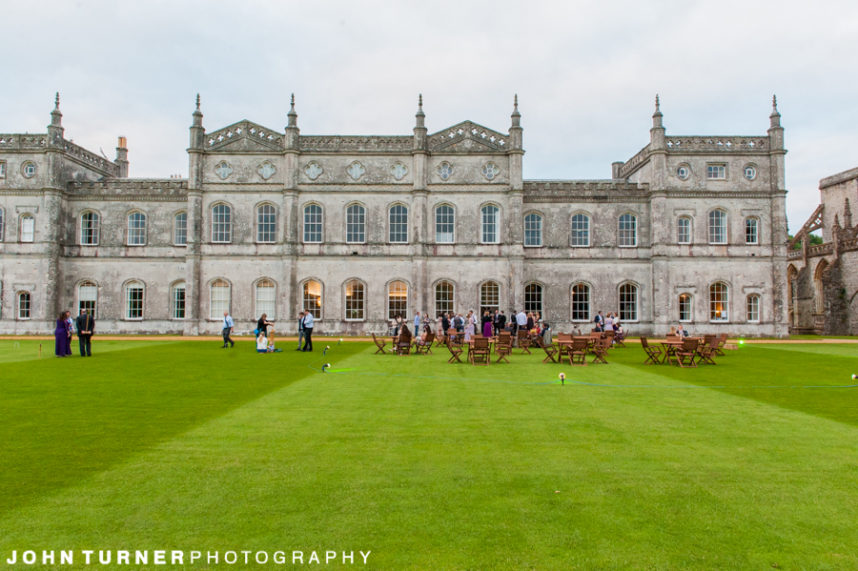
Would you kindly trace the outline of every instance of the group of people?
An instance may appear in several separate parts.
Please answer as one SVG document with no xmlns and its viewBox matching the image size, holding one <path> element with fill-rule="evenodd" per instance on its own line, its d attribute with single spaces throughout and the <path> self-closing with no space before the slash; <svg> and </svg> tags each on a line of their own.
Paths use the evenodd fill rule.
<svg viewBox="0 0 858 571">
<path fill-rule="evenodd" d="M 463 334 L 466 342 L 478 333 L 485 337 L 497 336 L 502 331 L 510 332 L 514 336 L 521 330 L 525 330 L 531 335 L 543 335 L 550 330 L 548 323 L 543 322 L 539 312 L 526 312 L 522 310 L 517 313 L 513 312 L 513 317 L 509 321 L 503 310 L 495 310 L 493 313 L 485 309 L 482 316 L 470 309 L 467 314 L 446 312 L 441 314 L 433 321 L 427 313 L 415 312 L 412 322 L 414 332 L 419 332 L 421 338 L 427 334 L 432 332 L 434 327 L 436 331 L 444 333 L 451 329 Z M 396 315 L 391 326 L 391 335 L 397 336 L 405 332 L 411 334 L 408 323 L 402 315 Z"/>
<path fill-rule="evenodd" d="M 602 311 L 598 311 L 596 316 L 594 318 L 594 326 L 593 330 L 602 332 L 609 331 L 613 331 L 618 334 L 622 334 L 623 330 L 617 313 L 609 311 L 607 316 L 603 316 Z"/>
<path fill-rule="evenodd" d="M 71 345 L 72 337 L 76 331 L 79 341 L 80 356 L 91 356 L 91 338 L 94 332 L 95 320 L 93 316 L 89 314 L 86 309 L 81 309 L 78 318 L 72 319 L 70 311 L 63 311 L 59 316 L 57 320 L 55 332 L 55 353 L 57 357 L 64 357 L 72 355 Z"/>
</svg>

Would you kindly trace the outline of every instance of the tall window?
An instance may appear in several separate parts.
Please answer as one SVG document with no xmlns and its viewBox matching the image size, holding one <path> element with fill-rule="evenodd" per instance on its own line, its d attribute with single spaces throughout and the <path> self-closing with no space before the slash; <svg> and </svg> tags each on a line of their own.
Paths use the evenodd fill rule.
<svg viewBox="0 0 858 571">
<path fill-rule="evenodd" d="M 174 319 L 184 319 L 186 315 L 186 288 L 184 282 L 178 282 L 172 286 L 170 295 L 171 311 L 171 317 Z"/>
<path fill-rule="evenodd" d="M 142 282 L 136 281 L 130 281 L 125 286 L 125 319 L 132 320 L 138 320 L 143 319 L 144 291 L 144 286 Z"/>
<path fill-rule="evenodd" d="M 257 207 L 257 242 L 262 243 L 274 243 L 276 240 L 276 212 L 274 207 L 270 204 L 262 204 Z"/>
<path fill-rule="evenodd" d="M 543 218 L 539 214 L 533 213 L 525 215 L 524 222 L 524 246 L 530 246 L 535 247 L 543 245 L 542 226 L 543 228 Z"/>
<path fill-rule="evenodd" d="M 437 316 L 444 313 L 452 313 L 454 310 L 454 288 L 453 284 L 447 281 L 441 281 L 435 285 L 435 312 Z"/>
<path fill-rule="evenodd" d="M 231 243 L 231 208 L 225 204 L 216 204 L 212 209 L 212 242 L 217 243 Z"/>
<path fill-rule="evenodd" d="M 677 244 L 687 244 L 691 243 L 691 218 L 687 216 L 682 216 L 677 219 Z"/>
<path fill-rule="evenodd" d="M 322 243 L 322 227 L 323 223 L 322 212 L 322 208 L 318 205 L 314 204 L 310 204 L 304 207 L 304 222 L 303 241 L 306 243 Z"/>
<path fill-rule="evenodd" d="M 729 301 L 728 296 L 729 294 L 727 285 L 721 282 L 716 282 L 711 285 L 709 289 L 710 307 L 710 321 L 727 322 L 728 318 Z"/>
<path fill-rule="evenodd" d="M 175 215 L 174 220 L 174 244 L 178 246 L 187 246 L 187 212 L 180 212 Z"/>
<path fill-rule="evenodd" d="M 26 214 L 20 217 L 20 241 L 23 242 L 30 243 L 34 242 L 35 227 L 33 215 Z"/>
<path fill-rule="evenodd" d="M 97 316 L 96 312 L 97 308 L 97 286 L 95 283 L 88 281 L 83 281 L 78 287 L 78 314 L 85 309 L 89 315 L 96 319 Z"/>
<path fill-rule="evenodd" d="M 572 217 L 571 228 L 571 245 L 574 247 L 589 247 L 590 243 L 590 218 L 585 214 L 577 214 Z"/>
<path fill-rule="evenodd" d="M 679 316 L 678 317 L 679 321 L 684 322 L 692 321 L 692 295 L 685 293 L 679 296 L 678 301 Z"/>
<path fill-rule="evenodd" d="M 4 211 L 1 207 L 0 210 L 0 242 L 4 242 L 5 228 L 5 220 Z"/>
<path fill-rule="evenodd" d="M 500 305 L 499 301 L 500 291 L 500 287 L 498 283 L 493 281 L 484 282 L 480 287 L 480 307 L 479 312 L 481 316 L 487 310 L 493 315 L 495 310 L 498 310 Z"/>
<path fill-rule="evenodd" d="M 303 285 L 303 310 L 311 313 L 315 319 L 320 319 L 322 314 L 322 285 L 319 281 L 309 280 Z"/>
<path fill-rule="evenodd" d="M 436 243 L 454 243 L 455 214 L 452 206 L 444 204 L 439 206 L 435 210 L 435 239 Z"/>
<path fill-rule="evenodd" d="M 637 246 L 636 217 L 632 214 L 624 214 L 619 217 L 618 224 L 618 245 L 622 247 L 632 247 Z"/>
<path fill-rule="evenodd" d="M 361 320 L 365 319 L 365 288 L 363 283 L 356 280 L 352 280 L 346 283 L 345 300 L 345 320 Z"/>
<path fill-rule="evenodd" d="M 270 320 L 276 319 L 276 287 L 273 281 L 268 279 L 262 279 L 257 282 L 255 288 L 255 295 L 256 307 L 255 316 L 261 316 L 264 312 Z"/>
<path fill-rule="evenodd" d="M 746 301 L 746 317 L 748 322 L 758 323 L 760 320 L 760 296 L 757 294 L 752 294 L 747 296 Z"/>
<path fill-rule="evenodd" d="M 358 204 L 352 204 L 347 208 L 346 217 L 346 239 L 347 243 L 365 243 L 365 228 L 366 212 L 364 207 Z"/>
<path fill-rule="evenodd" d="M 759 244 L 759 236 L 758 231 L 759 223 L 759 219 L 755 217 L 750 217 L 745 219 L 745 243 L 753 245 Z"/>
<path fill-rule="evenodd" d="M 80 220 L 80 245 L 97 245 L 99 241 L 99 216 L 97 213 L 89 211 L 82 214 Z"/>
<path fill-rule="evenodd" d="M 709 234 L 709 244 L 727 244 L 727 219 L 725 211 L 716 209 L 710 212 L 708 218 L 709 226 L 708 230 Z"/>
<path fill-rule="evenodd" d="M 223 311 L 229 311 L 230 307 L 231 287 L 229 283 L 222 279 L 215 279 L 210 286 L 210 319 L 216 320 L 223 319 Z"/>
<path fill-rule="evenodd" d="M 144 214 L 140 212 L 133 212 L 128 216 L 127 223 L 127 245 L 132 246 L 141 246 L 146 244 L 146 218 Z"/>
<path fill-rule="evenodd" d="M 31 317 L 31 293 L 24 291 L 17 293 L 17 318 L 20 320 L 29 320 Z"/>
<path fill-rule="evenodd" d="M 389 241 L 392 243 L 408 243 L 408 209 L 403 205 L 396 204 L 389 209 Z"/>
<path fill-rule="evenodd" d="M 408 287 L 406 283 L 402 281 L 392 281 L 388 286 L 388 319 L 394 319 L 398 314 L 404 318 L 408 318 L 407 298 L 408 300 Z"/>
<path fill-rule="evenodd" d="M 482 207 L 481 212 L 481 243 L 498 243 L 499 239 L 498 233 L 499 213 L 498 207 L 494 205 L 487 205 Z"/>
<path fill-rule="evenodd" d="M 636 285 L 627 283 L 621 285 L 619 289 L 619 317 L 621 321 L 638 321 L 638 289 Z"/>
<path fill-rule="evenodd" d="M 590 306 L 590 287 L 584 283 L 573 284 L 571 302 L 572 310 L 572 321 L 589 321 L 591 313 Z"/>
<path fill-rule="evenodd" d="M 524 296 L 524 308 L 525 312 L 538 312 L 542 316 L 543 310 L 543 289 L 542 285 L 535 283 L 525 285 Z"/>
</svg>

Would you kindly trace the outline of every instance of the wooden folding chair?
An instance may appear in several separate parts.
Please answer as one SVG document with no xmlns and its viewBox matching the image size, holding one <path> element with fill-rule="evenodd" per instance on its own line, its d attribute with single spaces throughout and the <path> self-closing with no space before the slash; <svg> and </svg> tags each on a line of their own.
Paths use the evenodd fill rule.
<svg viewBox="0 0 858 571">
<path fill-rule="evenodd" d="M 512 353 L 512 339 L 510 333 L 501 333 L 495 345 L 495 353 L 497 356 L 496 364 L 502 361 L 509 363 L 507 357 Z"/>
<path fill-rule="evenodd" d="M 490 364 L 490 352 L 489 339 L 481 336 L 474 338 L 472 347 L 470 345 L 468 356 L 470 362 L 475 365 L 479 364 L 488 365 Z"/>
<path fill-rule="evenodd" d="M 535 345 L 541 348 L 545 352 L 546 356 L 543 360 L 543 363 L 551 362 L 556 364 L 557 360 L 558 348 L 554 344 L 546 345 L 542 337 L 538 335 L 534 340 Z"/>
<path fill-rule="evenodd" d="M 724 353 L 723 350 L 727 342 L 728 336 L 725 332 L 719 335 L 717 345 L 715 349 L 715 354 L 723 357 Z"/>
<path fill-rule="evenodd" d="M 611 341 L 608 337 L 597 340 L 593 347 L 592 351 L 594 356 L 592 363 L 593 364 L 599 363 L 608 364 L 605 358 L 611 345 Z"/>
<path fill-rule="evenodd" d="M 640 337 L 641 345 L 647 356 L 647 358 L 643 364 L 661 364 L 663 352 L 660 347 L 649 345 L 647 338 L 642 336 Z"/>
<path fill-rule="evenodd" d="M 396 344 L 396 355 L 406 355 L 410 354 L 412 343 L 412 337 L 409 335 L 400 335 Z"/>
<path fill-rule="evenodd" d="M 415 354 L 432 354 L 431 348 L 433 343 L 435 339 L 435 333 L 427 333 L 424 342 L 415 344 Z"/>
<path fill-rule="evenodd" d="M 518 348 L 522 349 L 523 353 L 530 354 L 529 348 L 531 344 L 528 332 L 525 330 L 519 330 L 517 334 L 517 338 Z"/>
<path fill-rule="evenodd" d="M 372 333 L 372 338 L 377 348 L 375 354 L 381 353 L 382 354 L 386 354 L 385 346 L 388 345 L 386 341 L 382 339 L 378 339 L 374 333 Z"/>
<path fill-rule="evenodd" d="M 698 364 L 702 364 L 703 363 L 715 365 L 716 364 L 714 360 L 715 352 L 717 345 L 717 341 L 715 336 L 705 336 L 703 342 L 698 344 L 697 350 Z"/>
<path fill-rule="evenodd" d="M 567 350 L 567 355 L 570 365 L 587 365 L 586 358 L 588 351 L 588 340 L 585 338 L 580 338 L 578 339 L 573 339 L 572 345 Z"/>
<path fill-rule="evenodd" d="M 683 339 L 683 344 L 675 353 L 677 364 L 681 367 L 697 367 L 697 364 L 695 360 L 697 356 L 697 350 L 699 343 L 699 339 Z"/>
<path fill-rule="evenodd" d="M 453 345 L 450 336 L 448 336 L 446 345 L 451 355 L 452 356 L 448 359 L 448 363 L 453 363 L 455 362 L 462 363 L 460 356 L 463 350 L 461 345 L 457 346 Z"/>
</svg>

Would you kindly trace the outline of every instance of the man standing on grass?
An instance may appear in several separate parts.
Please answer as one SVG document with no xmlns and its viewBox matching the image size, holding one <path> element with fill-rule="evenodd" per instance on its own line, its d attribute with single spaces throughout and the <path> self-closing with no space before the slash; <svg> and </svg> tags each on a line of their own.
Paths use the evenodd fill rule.
<svg viewBox="0 0 858 571">
<path fill-rule="evenodd" d="M 310 311 L 306 311 L 303 320 L 303 328 L 305 343 L 302 351 L 307 351 L 312 352 L 312 342 L 311 337 L 314 325 L 314 317 Z"/>
<path fill-rule="evenodd" d="M 304 323 L 303 325 L 305 315 L 305 311 L 301 311 L 298 315 L 298 326 L 297 324 L 298 332 L 298 342 L 297 346 L 296 351 L 300 351 L 302 349 L 301 345 L 305 334 L 304 327 Z"/>
<path fill-rule="evenodd" d="M 224 311 L 223 326 L 222 334 L 223 334 L 224 343 L 222 348 L 227 348 L 227 346 L 232 347 L 234 346 L 234 341 L 230 337 L 231 332 L 234 326 L 234 322 L 228 311 Z"/>
<path fill-rule="evenodd" d="M 80 311 L 80 315 L 76 318 L 75 323 L 79 338 L 79 347 L 81 356 L 91 356 L 91 339 L 94 329 L 94 318 L 88 314 L 86 309 L 82 308 Z"/>
</svg>

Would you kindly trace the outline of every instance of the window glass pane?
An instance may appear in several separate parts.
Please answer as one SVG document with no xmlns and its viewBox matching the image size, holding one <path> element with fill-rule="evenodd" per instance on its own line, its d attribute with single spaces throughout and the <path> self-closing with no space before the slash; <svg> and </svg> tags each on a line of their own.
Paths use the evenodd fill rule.
<svg viewBox="0 0 858 571">
<path fill-rule="evenodd" d="M 760 297 L 757 295 L 749 295 L 747 298 L 747 321 L 752 322 L 760 322 Z"/>
<path fill-rule="evenodd" d="M 347 210 L 347 243 L 365 243 L 365 208 L 359 205 L 350 205 Z"/>
<path fill-rule="evenodd" d="M 726 237 L 726 213 L 721 210 L 714 210 L 709 213 L 709 242 L 713 244 L 724 244 L 727 242 Z"/>
<path fill-rule="evenodd" d="M 745 222 L 745 238 L 746 244 L 758 244 L 758 218 L 747 218 Z"/>
<path fill-rule="evenodd" d="M 78 314 L 85 309 L 87 313 L 95 318 L 97 317 L 96 311 L 97 307 L 97 285 L 91 282 L 82 282 L 78 289 L 78 300 L 79 298 Z"/>
<path fill-rule="evenodd" d="M 524 223 L 524 246 L 542 246 L 542 217 L 534 212 L 525 216 Z"/>
<path fill-rule="evenodd" d="M 185 283 L 180 283 L 173 286 L 171 296 L 171 314 L 173 319 L 185 319 Z"/>
<path fill-rule="evenodd" d="M 590 245 L 589 234 L 589 217 L 583 214 L 577 214 L 572 217 L 571 238 L 571 244 L 575 247 L 587 247 Z"/>
<path fill-rule="evenodd" d="M 439 315 L 443 313 L 452 313 L 454 309 L 454 287 L 452 283 L 443 281 L 436 284 L 435 291 L 435 307 L 436 315 Z"/>
<path fill-rule="evenodd" d="M 321 318 L 322 302 L 322 286 L 320 282 L 311 280 L 306 282 L 303 287 L 303 310 L 309 312 L 317 319 Z"/>
<path fill-rule="evenodd" d="M 275 301 L 276 293 L 275 283 L 270 280 L 261 280 L 256 284 L 255 291 L 256 307 L 255 316 L 261 316 L 264 312 L 269 320 L 274 320 L 276 317 L 276 305 Z"/>
<path fill-rule="evenodd" d="M 408 319 L 407 303 L 408 289 L 407 284 L 401 281 L 394 281 L 389 284 L 388 289 L 388 319 L 393 319 L 398 315 Z"/>
<path fill-rule="evenodd" d="M 97 245 L 99 240 L 99 217 L 97 213 L 91 212 L 87 212 L 81 215 L 81 245 Z"/>
<path fill-rule="evenodd" d="M 143 319 L 143 308 L 144 290 L 143 285 L 139 282 L 132 282 L 126 285 L 125 314 L 126 319 Z"/>
<path fill-rule="evenodd" d="M 591 312 L 590 309 L 590 289 L 588 285 L 579 283 L 574 285 L 572 289 L 572 321 L 589 321 Z"/>
<path fill-rule="evenodd" d="M 29 292 L 20 292 L 18 295 L 18 319 L 30 319 L 31 315 L 31 297 Z"/>
<path fill-rule="evenodd" d="M 257 207 L 257 242 L 264 243 L 274 243 L 276 240 L 276 215 L 275 208 L 271 205 L 266 204 Z"/>
<path fill-rule="evenodd" d="M 322 243 L 322 210 L 320 206 L 312 204 L 305 207 L 304 212 L 304 243 Z"/>
<path fill-rule="evenodd" d="M 687 294 L 681 294 L 679 297 L 679 321 L 691 321 L 692 317 L 691 295 Z"/>
<path fill-rule="evenodd" d="M 222 204 L 217 204 L 212 209 L 212 242 L 219 243 L 227 243 L 231 242 L 231 210 L 229 206 Z"/>
<path fill-rule="evenodd" d="M 728 289 L 725 284 L 718 282 L 710 286 L 710 321 L 728 321 Z"/>
<path fill-rule="evenodd" d="M 454 243 L 454 232 L 455 220 L 454 211 L 452 207 L 448 205 L 440 205 L 436 210 L 436 243 Z"/>
<path fill-rule="evenodd" d="M 619 246 L 636 246 L 636 216 L 629 214 L 625 214 L 619 217 L 618 240 Z"/>
<path fill-rule="evenodd" d="M 141 213 L 138 212 L 128 215 L 128 236 L 127 245 L 145 245 L 146 239 L 146 221 L 145 216 Z"/>
<path fill-rule="evenodd" d="M 691 219 L 687 217 L 680 217 L 677 221 L 677 242 L 681 244 L 686 244 L 691 242 Z"/>
<path fill-rule="evenodd" d="M 365 318 L 364 305 L 364 285 L 356 280 L 352 280 L 346 284 L 345 315 L 346 320 L 362 320 Z"/>
<path fill-rule="evenodd" d="M 402 205 L 394 205 L 389 212 L 389 234 L 390 242 L 395 243 L 408 243 L 408 219 L 407 208 Z"/>
<path fill-rule="evenodd" d="M 543 289 L 540 284 L 529 284 L 525 286 L 524 308 L 525 312 L 538 312 L 542 316 Z"/>
<path fill-rule="evenodd" d="M 486 205 L 481 210 L 481 219 L 482 223 L 481 232 L 481 242 L 486 243 L 498 243 L 498 219 L 499 209 L 493 205 Z"/>
<path fill-rule="evenodd" d="M 500 287 L 498 283 L 491 281 L 481 284 L 480 289 L 480 317 L 487 309 L 493 317 L 495 310 L 499 310 L 499 299 Z"/>
<path fill-rule="evenodd" d="M 636 321 L 638 318 L 638 287 L 632 284 L 624 284 L 620 287 L 619 294 L 620 307 L 619 310 L 619 317 L 621 321 Z"/>
<path fill-rule="evenodd" d="M 183 246 L 187 245 L 187 214 L 183 212 L 176 215 L 174 221 L 174 244 L 177 245 Z"/>
<path fill-rule="evenodd" d="M 223 318 L 223 311 L 229 311 L 230 299 L 230 284 L 224 280 L 218 279 L 213 282 L 210 287 L 210 296 L 211 300 L 210 307 L 210 318 L 214 320 Z"/>
<path fill-rule="evenodd" d="M 21 218 L 21 242 L 34 242 L 34 217 L 27 215 Z"/>
</svg>

